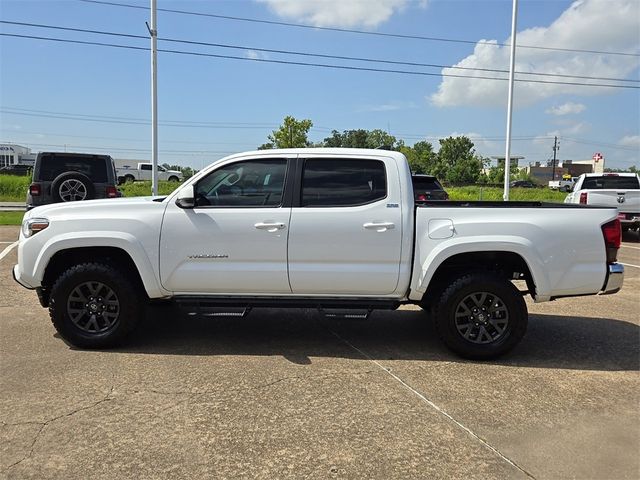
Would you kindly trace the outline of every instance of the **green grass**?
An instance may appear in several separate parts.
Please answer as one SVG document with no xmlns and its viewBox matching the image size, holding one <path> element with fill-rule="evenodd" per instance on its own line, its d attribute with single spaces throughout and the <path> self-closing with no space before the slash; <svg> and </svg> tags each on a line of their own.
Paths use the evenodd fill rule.
<svg viewBox="0 0 640 480">
<path fill-rule="evenodd" d="M 480 200 L 489 201 L 502 201 L 503 197 L 503 189 L 495 187 L 468 186 L 464 187 L 444 187 L 449 194 L 451 200 L 455 200 L 476 201 Z M 538 201 L 562 203 L 568 193 L 555 191 L 547 188 L 514 188 L 510 190 L 509 199 L 513 201 Z"/>
<path fill-rule="evenodd" d="M 0 212 L 0 225 L 21 225 L 23 216 L 24 216 L 24 212 L 18 212 L 11 211 L 9 212 Z"/>
<path fill-rule="evenodd" d="M 24 202 L 26 198 L 27 190 L 31 182 L 31 176 L 0 175 L 0 201 L 20 201 Z"/>
<path fill-rule="evenodd" d="M 147 196 L 151 195 L 151 181 L 144 181 L 142 182 L 129 182 L 119 186 L 118 188 L 122 191 L 125 197 Z M 181 185 L 181 183 L 175 182 L 161 181 L 158 185 L 158 195 L 168 195 Z"/>
</svg>

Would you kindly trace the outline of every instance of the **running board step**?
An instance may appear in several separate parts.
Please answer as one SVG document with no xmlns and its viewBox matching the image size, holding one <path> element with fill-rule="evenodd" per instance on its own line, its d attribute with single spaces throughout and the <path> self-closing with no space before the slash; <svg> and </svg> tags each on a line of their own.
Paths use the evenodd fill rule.
<svg viewBox="0 0 640 480">
<path fill-rule="evenodd" d="M 222 305 L 213 305 L 207 302 L 202 302 L 194 300 L 187 301 L 179 301 L 175 303 L 189 316 L 197 316 L 214 318 L 225 317 L 230 317 L 243 318 L 247 316 L 251 310 L 251 307 L 237 307 Z"/>
<path fill-rule="evenodd" d="M 354 319 L 363 320 L 367 320 L 372 311 L 371 309 L 329 309 L 319 308 L 318 311 L 327 318 L 335 318 Z"/>
</svg>

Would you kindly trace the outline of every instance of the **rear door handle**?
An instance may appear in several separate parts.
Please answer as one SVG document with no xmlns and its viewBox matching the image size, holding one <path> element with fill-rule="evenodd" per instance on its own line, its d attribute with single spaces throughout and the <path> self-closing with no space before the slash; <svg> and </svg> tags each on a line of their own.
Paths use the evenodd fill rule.
<svg viewBox="0 0 640 480">
<path fill-rule="evenodd" d="M 371 222 L 363 224 L 364 229 L 375 230 L 379 232 L 383 232 L 394 228 L 395 224 L 391 222 Z"/>
<path fill-rule="evenodd" d="M 271 222 L 261 222 L 254 225 L 255 229 L 266 230 L 269 232 L 275 232 L 279 230 L 281 230 L 285 228 L 285 224 L 283 223 Z"/>
</svg>

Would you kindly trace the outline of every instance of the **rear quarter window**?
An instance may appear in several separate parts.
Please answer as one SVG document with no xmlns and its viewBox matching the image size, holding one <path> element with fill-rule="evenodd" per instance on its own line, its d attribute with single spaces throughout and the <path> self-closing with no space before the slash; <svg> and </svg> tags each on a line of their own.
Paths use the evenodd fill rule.
<svg viewBox="0 0 640 480">
<path fill-rule="evenodd" d="M 39 160 L 39 180 L 44 181 L 52 181 L 61 174 L 67 172 L 78 172 L 88 176 L 93 182 L 100 183 L 105 183 L 108 181 L 107 164 L 112 168 L 111 163 L 105 157 L 91 156 L 84 157 L 78 156 L 69 156 L 57 155 L 43 155 Z"/>
<path fill-rule="evenodd" d="M 420 190 L 424 191 L 435 190 L 443 190 L 442 185 L 435 179 L 419 178 L 413 177 L 413 182 L 414 190 Z"/>
</svg>

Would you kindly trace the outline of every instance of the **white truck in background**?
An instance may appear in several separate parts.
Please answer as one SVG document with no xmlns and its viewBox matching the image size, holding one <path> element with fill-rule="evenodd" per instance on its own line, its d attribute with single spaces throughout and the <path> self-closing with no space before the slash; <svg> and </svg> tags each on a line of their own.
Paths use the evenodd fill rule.
<svg viewBox="0 0 640 480">
<path fill-rule="evenodd" d="M 33 208 L 24 217 L 13 275 L 18 283 L 37 292 L 41 305 L 48 307 L 53 324 L 65 341 L 82 348 L 103 348 L 119 344 L 135 326 L 147 301 L 171 300 L 190 313 L 208 316 L 242 316 L 254 307 L 315 307 L 329 317 L 366 318 L 373 309 L 395 309 L 404 304 L 418 304 L 432 316 L 438 335 L 451 350 L 467 358 L 486 359 L 509 352 L 524 336 L 528 321 L 524 294 L 540 303 L 565 297 L 616 293 L 623 285 L 624 269 L 616 258 L 622 235 L 615 208 L 529 202 L 414 201 L 411 172 L 404 154 L 380 150 L 306 148 L 249 152 L 225 157 L 198 173 L 166 197 L 129 198 L 78 202 L 71 208 L 57 204 Z"/>
<path fill-rule="evenodd" d="M 579 177 L 573 190 L 565 199 L 565 203 L 616 207 L 618 215 L 623 230 L 640 230 L 640 176 L 636 173 L 593 173 L 591 174 L 584 174 Z"/>
<path fill-rule="evenodd" d="M 550 189 L 563 191 L 570 192 L 577 181 L 578 177 L 573 177 L 565 178 L 563 177 L 562 179 L 549 181 L 548 186 Z"/>
<path fill-rule="evenodd" d="M 135 168 L 128 166 L 115 169 L 119 183 L 123 183 L 131 181 L 151 181 L 152 177 L 152 163 L 139 162 Z M 182 172 L 175 170 L 168 170 L 158 164 L 158 180 L 163 181 L 172 181 L 179 182 L 183 180 L 183 176 Z"/>
</svg>

